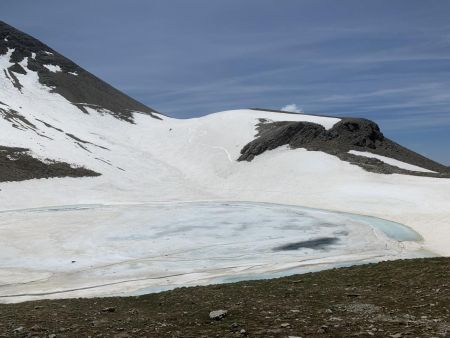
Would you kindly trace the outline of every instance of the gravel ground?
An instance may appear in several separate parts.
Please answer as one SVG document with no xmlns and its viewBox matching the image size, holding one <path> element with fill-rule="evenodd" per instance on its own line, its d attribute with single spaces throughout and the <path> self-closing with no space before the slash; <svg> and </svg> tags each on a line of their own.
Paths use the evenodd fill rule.
<svg viewBox="0 0 450 338">
<path fill-rule="evenodd" d="M 425 259 L 403 260 L 337 269 L 270 280 L 252 281 L 202 287 L 180 288 L 172 291 L 136 297 L 52 300 L 0 305 L 0 337 L 171 337 L 398 337 L 444 337 L 450 335 L 450 258 L 431 258 Z"/>
</svg>

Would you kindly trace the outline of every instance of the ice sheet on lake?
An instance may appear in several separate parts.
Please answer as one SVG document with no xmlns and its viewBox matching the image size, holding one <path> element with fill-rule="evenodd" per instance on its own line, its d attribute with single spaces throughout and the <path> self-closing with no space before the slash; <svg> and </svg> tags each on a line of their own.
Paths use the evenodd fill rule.
<svg viewBox="0 0 450 338">
<path fill-rule="evenodd" d="M 401 237 L 391 239 L 382 231 L 382 227 L 402 229 L 397 233 L 407 240 L 417 239 L 414 232 L 397 224 L 366 217 L 291 206 L 256 203 L 178 203 L 104 206 L 96 205 L 69 206 L 0 212 L 0 301 L 4 302 L 43 298 L 128 294 L 142 290 L 156 290 L 178 285 L 202 284 L 222 279 L 264 275 L 290 270 L 326 264 L 341 264 L 348 261 L 385 259 L 404 257 L 411 253 L 404 248 Z"/>
</svg>

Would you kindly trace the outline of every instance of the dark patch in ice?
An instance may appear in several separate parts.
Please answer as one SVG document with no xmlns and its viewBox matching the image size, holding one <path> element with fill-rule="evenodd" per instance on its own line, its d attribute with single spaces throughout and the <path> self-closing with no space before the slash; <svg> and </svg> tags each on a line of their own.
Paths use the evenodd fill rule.
<svg viewBox="0 0 450 338">
<path fill-rule="evenodd" d="M 303 231 L 310 231 L 316 229 L 312 226 L 308 225 L 302 225 L 297 223 L 291 222 L 293 223 L 289 223 L 281 227 L 282 230 L 299 230 L 301 229 Z"/>
<path fill-rule="evenodd" d="M 326 222 L 322 222 L 321 224 L 320 222 L 320 227 L 328 227 L 326 228 L 332 227 L 336 227 L 336 224 Z"/>
<path fill-rule="evenodd" d="M 339 241 L 339 239 L 335 237 L 324 237 L 320 238 L 309 240 L 298 242 L 290 243 L 283 245 L 277 247 L 272 250 L 275 251 L 287 251 L 298 250 L 304 248 L 316 250 L 322 250 L 326 248 L 326 247 L 334 244 Z"/>
<path fill-rule="evenodd" d="M 344 230 L 340 231 L 338 231 L 334 232 L 334 235 L 339 236 L 348 236 L 349 234 L 349 232 Z"/>
</svg>

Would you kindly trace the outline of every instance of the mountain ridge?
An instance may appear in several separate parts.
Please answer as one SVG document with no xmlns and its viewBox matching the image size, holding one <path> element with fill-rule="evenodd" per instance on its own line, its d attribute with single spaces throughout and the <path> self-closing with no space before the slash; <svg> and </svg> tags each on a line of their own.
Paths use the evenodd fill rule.
<svg viewBox="0 0 450 338">
<path fill-rule="evenodd" d="M 318 124 L 309 122 L 278 122 L 272 123 L 262 120 L 257 126 L 258 132 L 255 139 L 246 145 L 241 151 L 238 161 L 251 161 L 256 156 L 267 150 L 271 150 L 283 145 L 289 145 L 290 149 L 303 148 L 313 151 L 323 151 L 329 154 L 337 156 L 341 159 L 360 166 L 369 171 L 387 174 L 397 173 L 402 174 L 409 172 L 388 164 L 383 164 L 377 159 L 366 160 L 372 154 L 386 156 L 407 163 L 420 166 L 436 173 L 436 175 L 416 172 L 415 175 L 429 175 L 437 177 L 450 177 L 447 167 L 443 165 L 404 147 L 385 137 L 376 123 L 367 119 L 342 117 L 340 121 L 329 130 L 327 130 Z M 350 151 L 365 152 L 369 153 L 367 157 L 351 154 Z M 290 113 L 290 112 L 271 110 L 280 113 Z M 312 116 L 331 117 L 324 115 L 314 115 Z"/>
<path fill-rule="evenodd" d="M 85 113 L 87 113 L 85 106 L 101 107 L 109 110 L 113 116 L 128 122 L 133 122 L 133 111 L 146 113 L 153 117 L 158 118 L 154 113 L 158 113 L 153 109 L 148 107 L 116 89 L 79 66 L 42 42 L 0 20 L 0 55 L 6 54 L 9 50 L 13 50 L 9 60 L 15 64 L 8 69 L 10 76 L 14 76 L 14 72 L 24 74 L 26 68 L 37 73 L 42 84 L 51 88 L 55 92 L 61 95 Z M 29 62 L 26 67 L 19 64 L 27 57 Z M 59 67 L 61 71 L 51 71 L 48 66 Z"/>
</svg>

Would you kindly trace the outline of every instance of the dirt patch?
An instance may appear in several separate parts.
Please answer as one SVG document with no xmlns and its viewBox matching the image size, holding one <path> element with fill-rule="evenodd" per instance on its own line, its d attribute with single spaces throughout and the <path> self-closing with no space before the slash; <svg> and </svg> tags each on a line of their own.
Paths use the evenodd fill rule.
<svg viewBox="0 0 450 338">
<path fill-rule="evenodd" d="M 33 157 L 29 154 L 28 149 L 0 146 L 0 182 L 13 181 L 21 181 L 31 179 L 58 177 L 80 177 L 99 176 L 100 174 L 94 171 L 81 167 L 75 167 L 67 163 L 49 160 L 43 161 Z"/>
<path fill-rule="evenodd" d="M 176 289 L 172 291 L 136 297 L 56 300 L 30 302 L 0 306 L 0 337 L 51 337 L 88 337 L 266 337 L 442 337 L 450 335 L 450 258 L 434 258 L 429 259 L 403 260 L 331 270 L 270 280 L 242 282 L 231 284 Z M 221 310 L 227 314 L 218 319 L 212 319 L 209 314 Z"/>
</svg>

